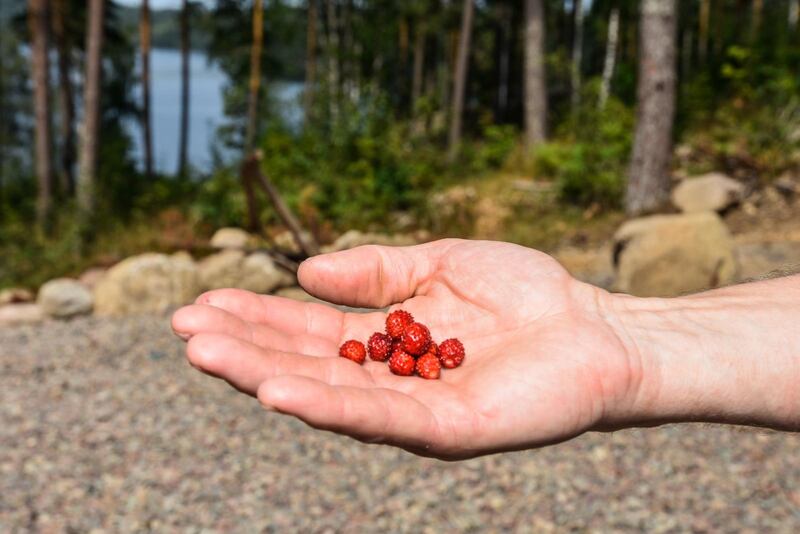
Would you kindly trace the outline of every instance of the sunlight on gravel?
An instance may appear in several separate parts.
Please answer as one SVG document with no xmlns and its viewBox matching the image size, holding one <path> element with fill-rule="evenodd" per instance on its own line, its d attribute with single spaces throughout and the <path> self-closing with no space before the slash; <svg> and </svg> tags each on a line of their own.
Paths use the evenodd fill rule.
<svg viewBox="0 0 800 534">
<path fill-rule="evenodd" d="M 695 425 L 584 436 L 572 442 L 544 450 L 500 455 L 459 463 L 441 463 L 382 446 L 368 446 L 327 433 L 313 431 L 295 420 L 262 411 L 256 401 L 194 371 L 184 360 L 182 343 L 172 336 L 165 316 L 109 320 L 87 319 L 0 330 L 0 532 L 180 531 L 185 532 L 329 532 L 568 531 L 715 531 L 792 532 L 800 528 L 800 436 L 763 431 Z"/>
</svg>

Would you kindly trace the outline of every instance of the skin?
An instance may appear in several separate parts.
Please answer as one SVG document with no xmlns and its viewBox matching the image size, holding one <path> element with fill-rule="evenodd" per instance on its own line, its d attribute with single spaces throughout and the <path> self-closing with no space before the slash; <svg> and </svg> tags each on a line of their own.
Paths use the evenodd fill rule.
<svg viewBox="0 0 800 534">
<path fill-rule="evenodd" d="M 541 252 L 507 243 L 445 240 L 418 246 L 397 248 L 369 246 L 312 258 L 301 265 L 298 280 L 309 293 L 329 302 L 357 307 L 405 309 L 429 327 L 434 339 L 460 338 L 468 354 L 461 368 L 443 371 L 440 381 L 393 376 L 385 363 L 368 361 L 363 367 L 337 356 L 339 346 L 348 339 L 364 340 L 384 328 L 385 312 L 345 313 L 328 306 L 228 289 L 209 292 L 175 313 L 171 325 L 186 342 L 189 362 L 204 373 L 223 379 L 242 392 L 257 397 L 265 409 L 297 417 L 313 427 L 345 434 L 364 442 L 391 444 L 421 455 L 454 460 L 504 451 L 533 448 L 564 441 L 591 430 L 604 431 L 676 421 L 707 421 L 753 424 L 789 430 L 800 430 L 800 327 L 800 277 L 750 284 L 677 299 L 644 299 L 612 294 L 572 278 L 555 260 Z"/>
</svg>

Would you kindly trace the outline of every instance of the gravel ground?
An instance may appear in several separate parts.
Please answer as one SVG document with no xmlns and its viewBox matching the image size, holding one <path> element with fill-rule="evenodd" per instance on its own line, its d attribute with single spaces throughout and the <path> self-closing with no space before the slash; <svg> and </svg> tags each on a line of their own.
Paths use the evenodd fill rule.
<svg viewBox="0 0 800 534">
<path fill-rule="evenodd" d="M 171 336 L 166 316 L 116 320 L 87 319 L 0 330 L 0 531 L 5 532 L 339 532 L 567 531 L 730 532 L 796 532 L 800 530 L 800 435 L 705 425 L 684 425 L 606 434 L 588 434 L 569 443 L 539 451 L 505 454 L 459 463 L 422 459 L 388 447 L 363 445 L 335 435 L 314 431 L 291 419 L 262 411 L 256 402 L 192 370 L 184 360 L 182 344 Z"/>
</svg>

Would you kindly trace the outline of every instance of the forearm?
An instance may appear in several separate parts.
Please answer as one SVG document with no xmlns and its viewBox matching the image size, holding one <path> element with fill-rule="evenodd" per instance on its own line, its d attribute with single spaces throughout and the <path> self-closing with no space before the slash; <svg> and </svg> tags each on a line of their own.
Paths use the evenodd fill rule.
<svg viewBox="0 0 800 534">
<path fill-rule="evenodd" d="M 644 299 L 616 295 L 611 297 L 612 314 L 620 337 L 640 372 L 627 403 L 612 416 L 620 424 L 656 424 L 668 421 L 709 421 L 758 425 L 800 431 L 800 275 L 780 279 L 729 287 L 692 296 L 670 299 Z"/>
</svg>

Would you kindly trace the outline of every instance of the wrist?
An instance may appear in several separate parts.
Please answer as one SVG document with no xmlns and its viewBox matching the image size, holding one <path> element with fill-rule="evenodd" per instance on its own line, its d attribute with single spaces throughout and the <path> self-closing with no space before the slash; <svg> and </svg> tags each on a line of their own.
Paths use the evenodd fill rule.
<svg viewBox="0 0 800 534">
<path fill-rule="evenodd" d="M 654 425 L 674 421 L 699 421 L 750 424 L 787 429 L 800 429 L 800 283 L 800 277 L 727 288 L 691 296 L 669 299 L 638 298 L 622 295 L 608 295 L 604 307 L 606 319 L 620 339 L 630 366 L 639 370 L 639 378 L 607 415 L 604 423 L 610 426 Z"/>
</svg>

